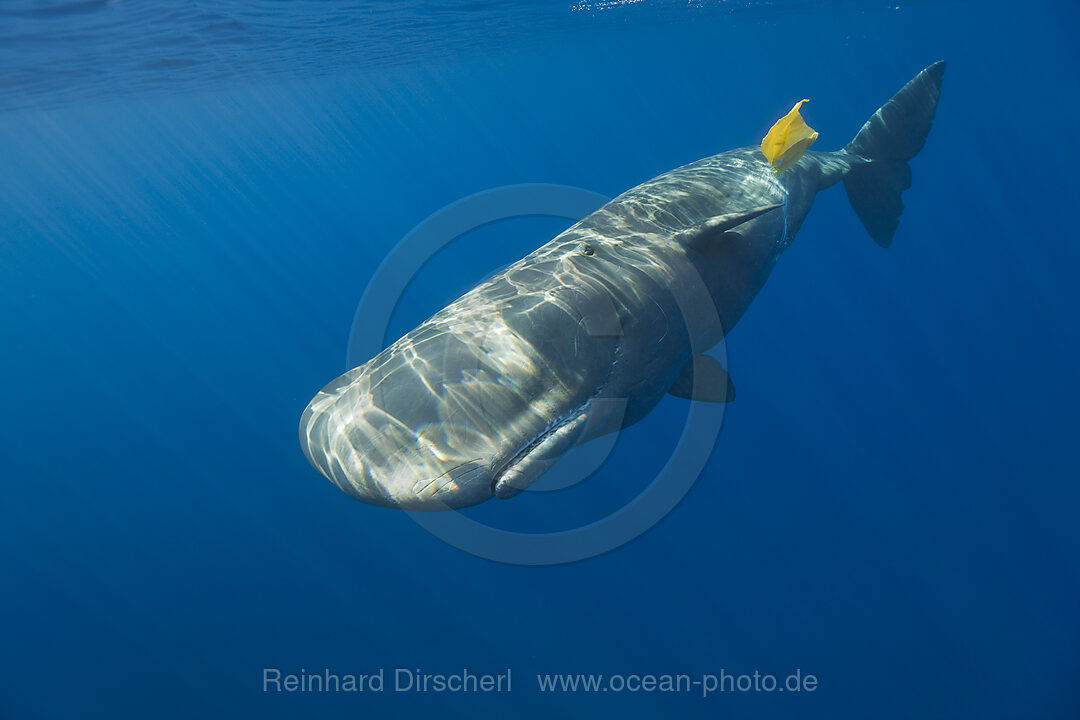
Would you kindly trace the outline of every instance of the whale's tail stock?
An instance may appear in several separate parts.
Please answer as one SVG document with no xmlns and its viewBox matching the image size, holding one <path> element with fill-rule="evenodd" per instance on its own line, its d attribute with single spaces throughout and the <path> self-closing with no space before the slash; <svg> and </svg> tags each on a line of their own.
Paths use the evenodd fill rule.
<svg viewBox="0 0 1080 720">
<path fill-rule="evenodd" d="M 943 60 L 928 67 L 913 78 L 868 120 L 853 140 L 842 151 L 869 161 L 855 166 L 843 181 L 850 203 L 871 237 L 883 248 L 890 245 L 904 207 L 900 194 L 911 186 L 911 171 L 908 163 L 922 148 L 928 135 L 938 102 L 945 65 Z"/>
</svg>

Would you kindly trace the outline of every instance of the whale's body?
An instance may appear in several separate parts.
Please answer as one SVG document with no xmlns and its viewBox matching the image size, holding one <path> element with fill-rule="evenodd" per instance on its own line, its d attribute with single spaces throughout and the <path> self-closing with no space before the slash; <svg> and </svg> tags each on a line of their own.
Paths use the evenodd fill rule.
<svg viewBox="0 0 1080 720">
<path fill-rule="evenodd" d="M 650 412 L 667 392 L 706 401 L 730 401 L 734 388 L 718 362 L 700 354 L 720 341 L 738 322 L 805 219 L 817 192 L 843 180 L 853 205 L 874 240 L 889 245 L 901 210 L 900 193 L 910 185 L 908 161 L 922 148 L 936 107 L 944 64 L 939 62 L 920 73 L 868 121 L 852 143 L 839 152 L 806 152 L 795 165 L 778 176 L 758 147 L 735 149 L 669 171 L 624 193 L 532 253 L 462 296 L 366 363 L 335 379 L 312 399 L 301 420 L 301 444 L 310 462 L 344 491 L 368 503 L 417 510 L 457 508 L 520 492 L 574 445 L 633 424 Z"/>
</svg>

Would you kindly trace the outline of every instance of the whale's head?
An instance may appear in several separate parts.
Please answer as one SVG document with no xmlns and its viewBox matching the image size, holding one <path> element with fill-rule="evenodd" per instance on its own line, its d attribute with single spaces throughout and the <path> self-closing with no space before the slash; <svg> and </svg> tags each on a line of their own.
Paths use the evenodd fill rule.
<svg viewBox="0 0 1080 720">
<path fill-rule="evenodd" d="M 457 422 L 443 422 L 451 413 L 445 403 L 434 402 L 439 395 L 426 387 L 417 376 L 405 378 L 400 371 L 390 378 L 381 377 L 368 363 L 339 377 L 318 393 L 305 410 L 300 423 L 301 446 L 310 463 L 346 493 L 366 503 L 410 510 L 450 510 L 483 502 L 494 495 L 494 466 L 500 456 L 501 436 L 490 436 L 470 428 L 460 416 Z"/>
<path fill-rule="evenodd" d="M 514 326 L 518 320 L 488 322 L 485 330 L 455 326 L 453 332 L 426 324 L 388 348 L 372 360 L 336 378 L 314 397 L 300 418 L 300 443 L 311 464 L 348 494 L 368 504 L 423 511 L 450 510 L 480 503 L 494 496 L 509 498 L 531 483 L 582 436 L 597 380 L 610 371 L 614 350 L 614 339 L 590 336 L 577 320 L 567 330 L 558 317 L 561 311 L 533 305 L 529 325 Z M 543 328 L 538 338 L 526 339 L 528 329 Z M 545 312 L 553 315 L 544 323 L 535 323 Z"/>
</svg>

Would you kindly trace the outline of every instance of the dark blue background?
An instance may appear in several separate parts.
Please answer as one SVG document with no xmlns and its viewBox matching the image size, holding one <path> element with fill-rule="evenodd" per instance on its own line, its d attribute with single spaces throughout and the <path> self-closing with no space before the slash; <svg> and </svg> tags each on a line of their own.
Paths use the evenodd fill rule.
<svg viewBox="0 0 1080 720">
<path fill-rule="evenodd" d="M 200 34 L 189 65 L 154 34 L 191 21 L 130 4 L 93 4 L 80 14 L 34 14 L 43 4 L 22 2 L 23 14 L 0 14 L 8 81 L 0 135 L 0 370 L 3 498 L 0 502 L 0 716 L 5 718 L 136 717 L 596 717 L 999 717 L 1066 718 L 1080 715 L 1080 574 L 1077 311 L 1074 142 L 1077 15 L 1069 2 L 810 3 L 658 4 L 570 12 L 569 2 L 488 6 L 482 22 L 455 18 L 452 4 L 378 4 L 381 20 L 343 3 L 322 24 L 361 47 L 403 50 L 365 56 L 318 46 L 317 4 L 221 4 L 242 29 L 276 27 L 277 41 L 260 45 Z M 921 67 L 949 59 L 939 117 L 915 169 L 901 228 L 888 252 L 867 238 L 839 188 L 825 192 L 727 347 L 738 394 L 709 467 L 684 502 L 651 532 L 613 553 L 565 567 L 526 568 L 489 563 L 444 545 L 402 514 L 355 503 L 309 468 L 296 442 L 298 416 L 314 392 L 341 371 L 353 312 L 369 276 L 397 240 L 428 215 L 470 193 L 517 182 L 569 183 L 612 196 L 669 168 L 758 139 L 800 97 L 823 150 L 843 146 L 875 108 Z M 686 407 L 671 398 L 625 436 L 605 471 L 574 490 L 489 503 L 476 516 L 513 528 L 570 527 L 597 517 L 649 479 L 677 435 Z M 402 666 L 434 672 L 515 670 L 510 696 L 263 694 L 262 667 L 359 672 Z M 539 695 L 535 673 L 791 672 L 797 667 L 820 678 L 814 694 Z M 490 270 L 539 246 L 566 223 L 520 218 L 470 234 L 409 290 L 394 327 L 407 329 Z M 108 53 L 144 28 L 143 44 Z"/>
</svg>

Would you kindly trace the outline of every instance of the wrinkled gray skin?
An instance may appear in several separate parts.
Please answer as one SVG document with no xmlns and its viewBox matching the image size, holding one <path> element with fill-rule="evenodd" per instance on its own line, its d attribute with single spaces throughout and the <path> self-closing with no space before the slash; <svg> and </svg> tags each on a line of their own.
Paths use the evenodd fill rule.
<svg viewBox="0 0 1080 720">
<path fill-rule="evenodd" d="M 532 253 L 455 301 L 372 359 L 328 384 L 311 402 L 301 420 L 301 443 L 310 462 L 347 493 L 367 503 L 416 510 L 444 510 L 512 496 L 533 481 L 570 447 L 641 420 L 672 387 L 693 357 L 717 343 L 738 322 L 801 225 L 817 192 L 839 181 L 864 159 L 845 153 L 806 153 L 796 166 L 777 177 L 757 147 L 748 147 L 719 154 L 671 171 L 629 190 Z M 756 211 L 760 215 L 725 230 L 732 221 L 709 220 Z"/>
</svg>

